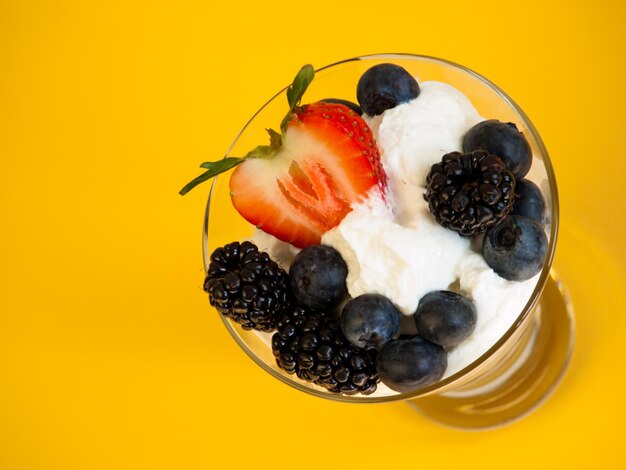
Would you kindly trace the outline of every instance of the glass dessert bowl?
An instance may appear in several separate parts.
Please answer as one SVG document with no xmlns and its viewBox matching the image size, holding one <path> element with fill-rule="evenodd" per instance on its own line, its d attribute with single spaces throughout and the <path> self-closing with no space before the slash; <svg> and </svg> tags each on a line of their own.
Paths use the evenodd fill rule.
<svg viewBox="0 0 626 470">
<path fill-rule="evenodd" d="M 260 366 L 276 378 L 300 390 L 319 397 L 348 402 L 369 403 L 405 400 L 425 415 L 445 425 L 462 428 L 476 428 L 497 426 L 523 416 L 543 401 L 557 385 L 566 369 L 573 345 L 573 314 L 566 294 L 551 269 L 556 246 L 559 219 L 556 180 L 548 154 L 537 131 L 523 111 L 497 86 L 471 70 L 444 60 L 423 56 L 403 54 L 383 54 L 353 58 L 320 68 L 308 89 L 303 103 L 310 103 L 331 97 L 354 101 L 356 85 L 363 73 L 374 65 L 388 63 L 399 65 L 422 82 L 437 81 L 451 85 L 467 97 L 482 118 L 515 123 L 532 148 L 533 162 L 528 178 L 540 188 L 546 203 L 545 232 L 547 239 L 547 252 L 540 271 L 535 277 L 532 292 L 519 302 L 520 307 L 501 329 L 501 334 L 479 349 L 480 353 L 457 364 L 436 382 L 408 392 L 399 392 L 380 385 L 374 393 L 350 395 L 335 393 L 288 373 L 278 365 L 271 346 L 271 333 L 243 329 L 238 323 L 220 315 L 228 331 L 247 354 Z M 256 229 L 237 212 L 231 203 L 227 174 L 213 179 L 205 213 L 203 239 L 205 273 L 209 268 L 211 252 L 233 241 L 233 232 L 239 241 L 253 238 Z M 267 139 L 266 128 L 277 125 L 283 118 L 286 108 L 283 89 L 261 107 L 243 128 L 224 157 L 240 157 Z"/>
</svg>

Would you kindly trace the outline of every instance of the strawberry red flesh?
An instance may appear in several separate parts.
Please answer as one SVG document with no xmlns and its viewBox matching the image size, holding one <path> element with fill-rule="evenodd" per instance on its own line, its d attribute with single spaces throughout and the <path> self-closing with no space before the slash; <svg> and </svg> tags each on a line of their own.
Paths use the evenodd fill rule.
<svg viewBox="0 0 626 470">
<path fill-rule="evenodd" d="M 363 200 L 372 187 L 378 186 L 383 195 L 386 189 L 386 177 L 380 161 L 379 153 L 370 129 L 362 118 L 344 105 L 318 102 L 296 108 L 290 118 L 283 136 L 283 145 L 271 158 L 249 158 L 237 167 L 231 177 L 230 186 L 232 201 L 239 213 L 248 221 L 279 239 L 299 247 L 303 247 L 319 243 L 323 234 L 337 225 L 350 210 L 353 203 Z"/>
</svg>

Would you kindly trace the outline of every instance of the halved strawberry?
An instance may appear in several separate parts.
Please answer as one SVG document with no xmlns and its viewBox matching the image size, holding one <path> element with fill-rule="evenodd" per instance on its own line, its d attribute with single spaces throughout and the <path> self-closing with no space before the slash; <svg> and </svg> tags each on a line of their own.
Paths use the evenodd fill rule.
<svg viewBox="0 0 626 470">
<path fill-rule="evenodd" d="M 380 157 L 370 129 L 358 115 L 344 105 L 318 102 L 295 109 L 284 133 L 281 147 L 272 158 L 250 158 L 237 167 L 230 180 L 230 188 L 233 205 L 245 219 L 278 238 L 299 247 L 318 244 L 323 233 L 336 226 L 351 209 L 351 204 L 363 197 L 373 185 L 378 185 L 383 192 L 386 186 L 386 178 L 380 162 Z"/>
<path fill-rule="evenodd" d="M 246 220 L 279 239 L 300 247 L 319 243 L 323 233 L 336 226 L 350 210 L 353 203 L 362 199 L 373 186 L 377 185 L 384 195 L 386 188 L 386 177 L 380 161 L 379 153 L 370 129 L 360 116 L 344 105 L 322 102 L 297 106 L 312 77 L 312 70 L 305 67 L 300 72 L 287 92 L 291 110 L 281 124 L 282 135 L 269 129 L 271 145 L 258 147 L 242 158 L 228 158 L 215 163 L 207 162 L 201 166 L 210 169 L 184 188 L 184 193 L 200 182 L 237 165 L 230 179 L 230 188 L 233 205 Z"/>
</svg>

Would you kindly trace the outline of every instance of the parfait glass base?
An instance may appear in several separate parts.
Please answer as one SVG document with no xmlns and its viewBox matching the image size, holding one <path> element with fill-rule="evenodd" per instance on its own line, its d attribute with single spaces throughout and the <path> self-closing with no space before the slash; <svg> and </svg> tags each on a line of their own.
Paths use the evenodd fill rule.
<svg viewBox="0 0 626 470">
<path fill-rule="evenodd" d="M 465 430 L 494 428 L 508 424 L 532 412 L 548 398 L 562 379 L 569 363 L 573 348 L 575 332 L 573 309 L 567 293 L 563 285 L 553 273 L 547 281 L 534 313 L 535 317 L 532 323 L 512 353 L 497 371 L 486 380 L 474 383 L 455 391 L 408 401 L 409 405 L 428 418 L 444 426 Z"/>
</svg>

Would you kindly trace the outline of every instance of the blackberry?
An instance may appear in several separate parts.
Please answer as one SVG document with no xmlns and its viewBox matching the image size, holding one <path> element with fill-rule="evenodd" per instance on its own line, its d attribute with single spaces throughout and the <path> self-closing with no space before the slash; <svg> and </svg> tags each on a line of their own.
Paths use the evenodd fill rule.
<svg viewBox="0 0 626 470">
<path fill-rule="evenodd" d="M 342 333 L 338 321 L 332 313 L 311 310 L 298 306 L 281 316 L 277 324 L 278 331 L 272 336 L 272 350 L 279 367 L 303 380 L 312 382 L 325 388 L 331 392 L 352 395 L 360 392 L 366 395 L 373 393 L 376 389 L 379 379 L 376 369 L 376 350 L 360 350 L 349 343 Z"/>
<path fill-rule="evenodd" d="M 506 217 L 511 210 L 514 198 L 515 178 L 500 158 L 481 149 L 470 153 L 451 152 L 443 156 L 441 162 L 433 165 L 426 179 L 426 192 L 424 196 L 429 205 L 430 210 L 440 225 L 456 231 L 464 236 L 472 236 L 485 231 Z"/>
<path fill-rule="evenodd" d="M 211 255 L 211 260 L 203 288 L 209 295 L 210 303 L 221 313 L 237 322 L 246 330 L 254 329 L 268 332 L 274 330 L 279 317 L 291 303 L 288 275 L 276 262 L 272 261 L 266 252 L 260 252 L 257 246 L 247 240 L 243 243 L 233 242 L 217 249 Z"/>
</svg>

